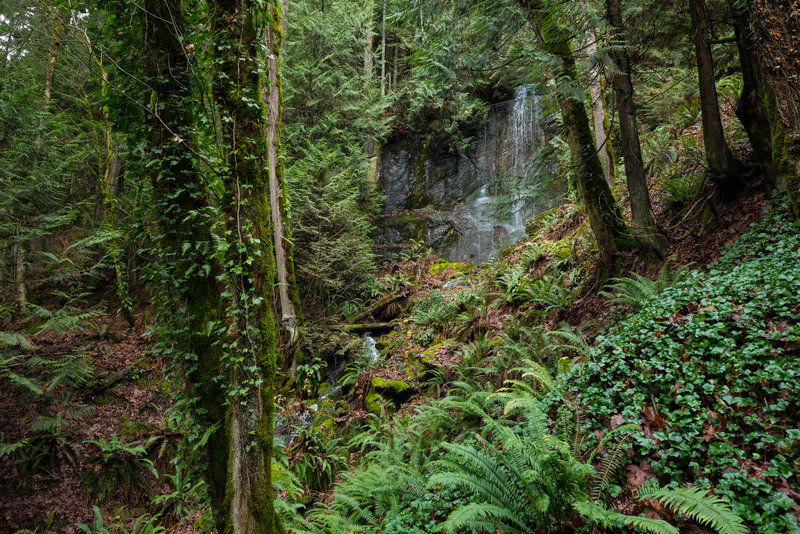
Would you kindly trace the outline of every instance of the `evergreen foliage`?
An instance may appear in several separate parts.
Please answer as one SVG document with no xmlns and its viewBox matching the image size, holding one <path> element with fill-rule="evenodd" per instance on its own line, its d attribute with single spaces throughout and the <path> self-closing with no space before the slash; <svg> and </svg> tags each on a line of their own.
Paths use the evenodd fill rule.
<svg viewBox="0 0 800 534">
<path fill-rule="evenodd" d="M 363 287 L 374 273 L 374 261 L 369 239 L 372 228 L 368 218 L 375 213 L 379 200 L 375 191 L 375 171 L 370 169 L 370 159 L 388 132 L 386 104 L 371 74 L 363 71 L 365 48 L 363 29 L 371 15 L 372 2 L 348 2 L 334 0 L 321 9 L 311 2 L 291 2 L 288 7 L 292 22 L 287 44 L 284 81 L 286 179 L 292 220 L 298 278 L 306 307 L 321 306 L 334 312 L 345 302 L 362 297 Z"/>
</svg>

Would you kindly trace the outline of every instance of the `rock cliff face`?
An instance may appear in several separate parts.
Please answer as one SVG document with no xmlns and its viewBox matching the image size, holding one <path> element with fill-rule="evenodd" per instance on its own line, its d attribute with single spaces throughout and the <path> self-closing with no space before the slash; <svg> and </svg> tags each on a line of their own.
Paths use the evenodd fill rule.
<svg viewBox="0 0 800 534">
<path fill-rule="evenodd" d="M 530 85 L 517 88 L 514 99 L 493 105 L 484 126 L 470 133 L 471 141 L 465 149 L 456 152 L 445 137 L 426 142 L 419 139 L 399 141 L 382 148 L 377 170 L 378 189 L 386 196 L 384 214 L 376 221 L 380 231 L 376 241 L 388 256 L 395 254 L 411 239 L 433 248 L 451 261 L 483 262 L 491 258 L 502 248 L 524 236 L 524 220 L 559 204 L 563 200 L 564 186 L 555 180 L 558 168 L 547 145 L 555 128 L 542 119 L 539 99 Z"/>
</svg>

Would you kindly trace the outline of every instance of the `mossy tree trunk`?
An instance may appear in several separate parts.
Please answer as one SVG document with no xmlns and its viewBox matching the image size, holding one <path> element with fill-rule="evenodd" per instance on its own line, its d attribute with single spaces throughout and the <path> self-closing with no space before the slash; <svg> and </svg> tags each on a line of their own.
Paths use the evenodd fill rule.
<svg viewBox="0 0 800 534">
<path fill-rule="evenodd" d="M 771 188 L 784 186 L 783 174 L 773 160 L 769 118 L 766 110 L 764 94 L 764 82 L 762 74 L 762 66 L 757 54 L 752 32 L 750 28 L 750 12 L 747 5 L 734 3 L 732 7 L 731 18 L 736 40 L 740 61 L 743 81 L 742 90 L 735 113 L 746 130 L 753 150 L 753 155 L 767 185 Z"/>
<path fill-rule="evenodd" d="M 521 5 L 528 10 L 546 51 L 554 56 L 558 62 L 556 70 L 561 86 L 558 91 L 558 99 L 565 131 L 573 162 L 576 186 L 581 200 L 585 206 L 591 228 L 596 238 L 602 268 L 601 277 L 607 276 L 613 267 L 615 254 L 621 249 L 630 248 L 632 241 L 621 215 L 621 211 L 614 198 L 605 177 L 592 134 L 590 123 L 583 101 L 583 93 L 578 87 L 578 73 L 571 47 L 569 34 L 561 28 L 550 13 L 545 10 L 537 0 L 521 0 Z"/>
<path fill-rule="evenodd" d="M 751 34 L 763 68 L 764 82 L 762 86 L 765 107 L 770 126 L 772 157 L 784 180 L 786 189 L 793 206 L 795 216 L 800 220 L 800 7 L 795 0 L 749 0 L 751 16 L 750 25 Z"/>
<path fill-rule="evenodd" d="M 614 168 L 612 144 L 606 119 L 606 109 L 602 79 L 602 69 L 599 62 L 591 60 L 597 53 L 597 37 L 594 29 L 588 29 L 586 36 L 587 40 L 586 53 L 592 62 L 589 67 L 589 95 L 590 95 L 596 148 L 606 179 L 611 186 L 614 182 Z"/>
<path fill-rule="evenodd" d="M 652 209 L 641 149 L 633 97 L 633 86 L 631 80 L 631 67 L 625 41 L 623 19 L 620 0 L 606 0 L 606 15 L 613 32 L 609 54 L 614 64 L 613 82 L 618 115 L 625 171 L 631 206 L 632 225 L 631 231 L 642 249 L 655 258 L 661 260 L 665 258 L 667 243 L 657 225 Z"/>
<path fill-rule="evenodd" d="M 710 20 L 704 0 L 689 0 L 692 27 L 691 32 L 695 47 L 702 119 L 704 145 L 709 172 L 723 194 L 730 197 L 736 194 L 742 185 L 742 166 L 733 156 L 726 142 L 720 112 L 715 82 L 713 57 L 709 40 Z"/>
<path fill-rule="evenodd" d="M 267 25 L 263 31 L 267 53 L 263 59 L 268 70 L 261 84 L 261 96 L 265 106 L 266 116 L 267 167 L 269 178 L 269 204 L 275 257 L 280 323 L 287 337 L 280 344 L 287 354 L 286 363 L 290 380 L 294 381 L 298 364 L 303 363 L 300 348 L 299 332 L 303 322 L 294 266 L 292 241 L 290 237 L 290 230 L 281 156 L 280 126 L 282 121 L 282 95 L 279 62 L 280 53 L 283 49 L 281 33 L 276 33 L 272 25 Z"/>
<path fill-rule="evenodd" d="M 195 125 L 192 85 L 187 57 L 182 40 L 184 25 L 180 0 L 144 0 L 140 13 L 143 39 L 143 73 L 150 90 L 141 96 L 147 105 L 145 141 L 156 209 L 161 215 L 162 232 L 157 241 L 168 274 L 156 294 L 160 306 L 159 321 L 168 328 L 164 333 L 187 373 L 188 397 L 196 400 L 193 408 L 196 418 L 206 430 L 213 428 L 207 444 L 208 461 L 205 477 L 218 530 L 222 531 L 226 523 L 226 515 L 223 510 L 227 480 L 229 445 L 225 424 L 227 399 L 222 380 L 223 366 L 219 327 L 212 327 L 224 320 L 223 288 L 218 279 L 222 266 L 215 259 L 214 244 L 204 181 L 190 147 L 194 141 L 192 133 Z"/>
<path fill-rule="evenodd" d="M 276 248 L 283 244 L 274 242 L 272 207 L 281 204 L 270 187 L 272 179 L 282 186 L 282 167 L 275 154 L 277 138 L 270 147 L 270 139 L 279 129 L 280 94 L 270 93 L 279 89 L 276 72 L 263 72 L 277 68 L 277 57 L 280 51 L 280 11 L 276 1 L 260 2 L 256 0 L 212 0 L 217 69 L 213 92 L 222 117 L 225 170 L 223 176 L 227 230 L 233 241 L 227 251 L 226 268 L 230 272 L 232 304 L 229 326 L 231 361 L 231 407 L 229 415 L 230 456 L 225 506 L 227 521 L 222 532 L 238 534 L 278 532 L 279 524 L 274 509 L 274 496 L 271 480 L 274 399 L 273 392 L 276 370 L 277 327 L 272 308 L 276 270 Z M 263 62 L 262 45 L 275 61 Z M 277 114 L 267 108 L 277 102 Z M 263 90 L 271 104 L 265 105 Z"/>
</svg>

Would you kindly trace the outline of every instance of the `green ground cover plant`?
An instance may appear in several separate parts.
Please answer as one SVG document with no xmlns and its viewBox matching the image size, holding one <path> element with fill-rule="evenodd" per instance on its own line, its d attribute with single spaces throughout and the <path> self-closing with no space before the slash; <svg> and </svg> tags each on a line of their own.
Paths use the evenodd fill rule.
<svg viewBox="0 0 800 534">
<path fill-rule="evenodd" d="M 800 442 L 800 420 L 795 402 L 800 379 L 800 232 L 786 215 L 786 206 L 778 203 L 704 273 L 695 272 L 664 291 L 614 329 L 599 337 L 586 362 L 573 368 L 569 377 L 550 394 L 554 406 L 566 396 L 585 408 L 585 417 L 595 431 L 613 419 L 641 424 L 644 432 L 636 438 L 632 463 L 649 463 L 662 483 L 673 486 L 690 483 L 729 498 L 734 510 L 761 532 L 788 532 L 798 530 L 791 493 L 798 483 Z"/>
</svg>

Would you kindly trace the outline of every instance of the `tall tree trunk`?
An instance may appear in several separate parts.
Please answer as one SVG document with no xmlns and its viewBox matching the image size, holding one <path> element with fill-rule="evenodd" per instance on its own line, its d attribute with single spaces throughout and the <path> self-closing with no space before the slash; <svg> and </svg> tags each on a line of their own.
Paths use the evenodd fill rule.
<svg viewBox="0 0 800 534">
<path fill-rule="evenodd" d="M 663 260 L 666 253 L 666 242 L 656 223 L 652 210 L 641 150 L 634 104 L 630 62 L 627 53 L 623 21 L 619 0 L 607 0 L 606 5 L 608 21 L 613 29 L 613 35 L 609 54 L 614 64 L 613 82 L 617 107 L 625 171 L 631 205 L 632 225 L 631 230 L 641 248 L 656 258 Z"/>
<path fill-rule="evenodd" d="M 195 418 L 209 433 L 205 478 L 218 531 L 223 532 L 228 522 L 224 506 L 227 487 L 230 443 L 225 426 L 228 398 L 224 390 L 222 340 L 218 331 L 225 318 L 224 286 L 217 280 L 222 268 L 215 258 L 214 241 L 208 220 L 206 187 L 190 150 L 195 122 L 191 76 L 183 41 L 184 23 L 180 0 L 144 0 L 141 13 L 143 41 L 144 77 L 151 86 L 139 97 L 150 107 L 147 116 L 146 151 L 154 192 L 155 209 L 162 214 L 159 246 L 168 276 L 157 293 L 159 307 L 159 319 L 167 330 L 173 353 L 182 361 L 187 373 L 186 384 L 194 401 Z"/>
<path fill-rule="evenodd" d="M 757 54 L 750 23 L 750 11 L 746 4 L 732 4 L 731 19 L 736 39 L 742 74 L 742 92 L 735 112 L 744 127 L 753 148 L 753 155 L 769 188 L 785 186 L 782 174 L 772 157 L 772 148 L 770 124 L 765 104 L 764 86 L 765 82 L 762 75 L 762 66 Z"/>
<path fill-rule="evenodd" d="M 62 6 L 58 5 L 54 10 L 49 9 L 43 1 L 43 4 L 49 13 L 51 20 L 51 37 L 48 60 L 46 71 L 45 86 L 44 91 L 43 104 L 46 109 L 50 105 L 58 53 L 61 43 L 62 23 L 61 16 Z"/>
<path fill-rule="evenodd" d="M 374 65 L 374 53 L 373 49 L 374 43 L 374 31 L 373 27 L 374 23 L 374 4 L 372 0 L 368 1 L 369 17 L 365 22 L 364 35 L 365 39 L 364 62 L 364 73 L 366 82 L 368 83 L 372 80 Z"/>
<path fill-rule="evenodd" d="M 271 179 L 282 187 L 282 167 L 276 154 L 270 157 L 270 136 L 279 132 L 279 124 L 267 124 L 267 111 L 262 93 L 263 85 L 268 83 L 268 98 L 280 107 L 280 96 L 277 89 L 277 72 L 267 72 L 269 83 L 264 78 L 260 49 L 266 39 L 266 48 L 277 60 L 266 68 L 277 68 L 281 34 L 279 10 L 275 0 L 263 4 L 256 0 L 212 0 L 215 43 L 221 54 L 217 60 L 217 78 L 212 91 L 221 113 L 226 114 L 223 132 L 227 170 L 223 175 L 228 231 L 234 239 L 226 258 L 231 274 L 233 303 L 230 330 L 233 354 L 231 411 L 229 425 L 231 446 L 226 501 L 229 519 L 224 531 L 239 534 L 278 532 L 280 526 L 274 510 L 274 494 L 271 481 L 274 400 L 273 392 L 276 370 L 277 331 L 272 310 L 274 280 L 276 275 L 276 248 L 282 247 L 280 239 L 275 243 L 269 229 L 273 225 L 272 210 L 280 201 L 271 194 Z M 279 114 L 270 112 L 270 123 L 279 120 Z M 275 176 L 271 177 L 272 160 Z"/>
<path fill-rule="evenodd" d="M 723 193 L 729 196 L 734 195 L 743 183 L 740 175 L 741 166 L 735 159 L 726 143 L 716 91 L 713 58 L 709 40 L 710 23 L 704 0 L 689 0 L 692 25 L 692 36 L 694 40 L 698 73 L 704 144 L 709 171 Z"/>
<path fill-rule="evenodd" d="M 800 10 L 794 0 L 749 0 L 753 15 L 750 22 L 753 39 L 762 63 L 765 82 L 763 86 L 764 102 L 769 121 L 773 160 L 782 174 L 786 189 L 793 206 L 795 216 L 800 220 L 800 82 Z"/>
<path fill-rule="evenodd" d="M 285 190 L 282 178 L 280 127 L 282 120 L 281 83 L 279 73 L 279 54 L 282 49 L 282 38 L 280 33 L 276 35 L 272 26 L 266 26 L 265 33 L 267 50 L 273 50 L 265 59 L 267 70 L 267 77 L 262 83 L 262 97 L 266 110 L 266 119 L 267 162 L 269 181 L 269 203 L 274 245 L 281 325 L 288 336 L 285 346 L 290 362 L 288 371 L 291 379 L 295 379 L 298 363 L 302 364 L 299 339 L 299 329 L 302 324 L 302 318 L 299 313 L 300 307 L 299 294 L 296 282 L 292 246 L 289 229 Z"/>
<path fill-rule="evenodd" d="M 386 7 L 387 9 L 386 0 L 383 0 L 382 16 L 381 39 L 381 92 L 382 96 L 386 96 Z"/>
<path fill-rule="evenodd" d="M 12 247 L 12 260 L 14 267 L 14 292 L 17 303 L 20 309 L 24 310 L 27 303 L 27 289 L 25 281 L 25 267 L 26 259 L 25 248 L 19 241 L 15 241 Z"/>
<path fill-rule="evenodd" d="M 578 73 L 568 34 L 552 22 L 548 13 L 541 9 L 537 0 L 522 0 L 523 7 L 528 8 L 546 50 L 559 60 L 558 76 L 561 81 L 573 86 L 559 91 L 558 100 L 575 171 L 577 192 L 585 205 L 591 228 L 597 241 L 602 268 L 601 277 L 607 276 L 613 267 L 615 254 L 618 250 L 630 247 L 632 241 L 622 218 L 620 209 L 613 197 L 597 154 L 588 116 L 582 99 L 577 97 Z"/>
<path fill-rule="evenodd" d="M 601 67 L 597 61 L 592 61 L 589 68 L 589 90 L 591 102 L 593 120 L 595 143 L 605 177 L 609 184 L 613 185 L 614 180 L 612 151 L 611 140 L 607 130 L 605 102 L 603 92 Z M 590 59 L 597 53 L 596 36 L 594 31 L 588 29 L 586 52 Z"/>
</svg>

